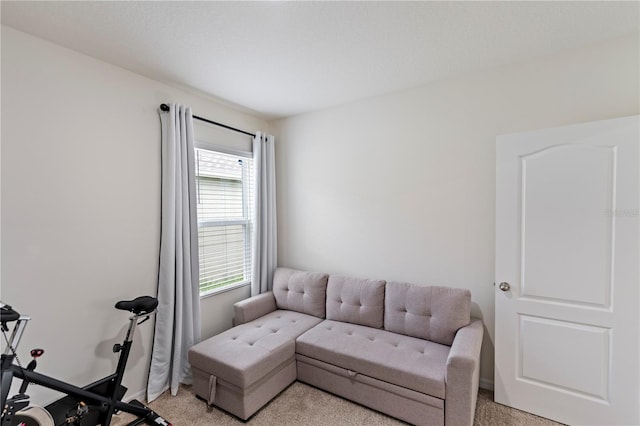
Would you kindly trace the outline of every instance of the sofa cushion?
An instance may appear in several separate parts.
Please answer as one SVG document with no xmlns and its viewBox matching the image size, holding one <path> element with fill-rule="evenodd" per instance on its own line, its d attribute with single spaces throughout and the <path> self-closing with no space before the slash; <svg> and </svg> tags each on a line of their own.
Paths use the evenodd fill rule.
<svg viewBox="0 0 640 426">
<path fill-rule="evenodd" d="M 284 268 L 277 268 L 274 274 L 273 285 L 273 292 L 278 309 L 285 309 L 312 315 L 324 319 L 325 317 L 325 303 L 328 274 L 322 273 L 300 271 Z"/>
<path fill-rule="evenodd" d="M 471 295 L 469 290 L 434 286 L 421 286 L 413 284 L 396 282 L 389 282 L 386 286 L 384 324 L 385 330 L 430 340 L 441 344 L 452 345 L 456 331 L 470 323 L 470 313 Z"/>
<path fill-rule="evenodd" d="M 429 341 L 402 335 L 378 329 L 329 320 L 325 321 L 301 335 L 296 341 L 296 353 L 349 370 L 356 374 L 362 374 L 380 380 L 439 398 L 445 399 L 445 375 L 447 358 L 451 347 Z"/>
<path fill-rule="evenodd" d="M 371 327 L 382 328 L 383 324 L 384 296 L 385 281 L 364 279 L 336 276 L 333 275 L 329 277 L 327 288 L 326 313 L 327 319 L 346 322 L 363 325 Z"/>
<path fill-rule="evenodd" d="M 262 378 L 289 359 L 293 358 L 295 353 L 295 338 L 322 321 L 313 316 L 295 312 L 277 310 L 253 321 L 240 325 L 201 342 L 191 348 L 188 353 L 189 361 L 192 366 L 229 382 L 242 388 L 246 388 Z"/>
</svg>

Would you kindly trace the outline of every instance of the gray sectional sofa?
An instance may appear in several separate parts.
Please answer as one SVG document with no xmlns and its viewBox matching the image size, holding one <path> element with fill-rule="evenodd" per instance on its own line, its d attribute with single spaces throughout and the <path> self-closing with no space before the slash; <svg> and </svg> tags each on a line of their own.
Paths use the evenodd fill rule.
<svg viewBox="0 0 640 426">
<path fill-rule="evenodd" d="M 471 294 L 468 290 L 361 279 L 279 268 L 275 271 L 273 291 L 236 303 L 233 328 L 199 343 L 189 350 L 189 360 L 193 370 L 195 394 L 208 402 L 245 420 L 276 396 L 296 379 L 408 422 L 419 425 L 472 425 L 479 382 L 480 354 L 483 330 L 481 321 L 470 317 Z"/>
</svg>

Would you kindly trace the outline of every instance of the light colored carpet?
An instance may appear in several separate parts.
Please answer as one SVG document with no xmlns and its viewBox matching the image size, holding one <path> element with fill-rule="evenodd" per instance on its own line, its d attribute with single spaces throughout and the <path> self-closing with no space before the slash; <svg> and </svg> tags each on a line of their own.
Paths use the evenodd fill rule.
<svg viewBox="0 0 640 426">
<path fill-rule="evenodd" d="M 182 386 L 176 397 L 171 397 L 167 391 L 149 406 L 177 426 L 234 425 L 266 426 L 285 425 L 323 426 L 332 425 L 354 425 L 389 426 L 407 424 L 300 382 L 295 382 L 249 420 L 244 422 L 218 409 L 208 407 L 204 401 L 197 399 L 188 386 Z M 499 426 L 522 425 L 545 426 L 560 425 L 558 423 L 498 404 L 493 401 L 493 392 L 481 389 L 479 394 L 474 425 L 479 426 Z M 132 419 L 124 413 L 114 417 L 113 426 L 122 426 Z"/>
</svg>

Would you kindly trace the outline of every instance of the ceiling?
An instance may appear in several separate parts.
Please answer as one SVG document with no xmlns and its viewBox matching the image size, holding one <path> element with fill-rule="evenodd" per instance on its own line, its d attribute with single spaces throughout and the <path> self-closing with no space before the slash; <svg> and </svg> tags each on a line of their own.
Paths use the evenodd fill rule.
<svg viewBox="0 0 640 426">
<path fill-rule="evenodd" d="M 572 1 L 524 2 L 258 2 L 46 1 L 1 1 L 2 24 L 37 36 L 154 79 L 195 90 L 249 109 L 266 118 L 290 116 L 420 85 L 448 77 L 528 60 L 534 57 L 579 47 L 637 32 L 640 28 L 640 2 L 576 2 Z"/>
</svg>

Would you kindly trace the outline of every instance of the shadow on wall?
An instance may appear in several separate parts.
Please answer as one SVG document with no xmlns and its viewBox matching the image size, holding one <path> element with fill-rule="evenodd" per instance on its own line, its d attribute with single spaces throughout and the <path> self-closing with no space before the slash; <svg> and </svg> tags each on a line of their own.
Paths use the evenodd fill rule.
<svg viewBox="0 0 640 426">
<path fill-rule="evenodd" d="M 115 344 L 122 344 L 127 332 L 130 323 L 127 321 L 115 336 L 101 341 L 96 347 L 94 354 L 96 357 L 104 359 L 110 359 L 111 361 L 113 372 L 116 369 L 120 353 L 114 353 L 113 349 Z M 133 342 L 127 364 L 127 368 L 131 368 L 145 358 L 145 350 L 143 344 L 144 340 L 140 335 L 140 331 L 137 326 L 133 338 Z M 149 321 L 149 325 L 153 326 L 153 321 Z"/>
<path fill-rule="evenodd" d="M 482 311 L 479 305 L 475 302 L 471 302 L 471 317 L 480 319 L 483 323 L 484 334 L 483 338 L 482 347 L 482 354 L 493 354 L 495 350 L 494 342 L 490 338 L 491 334 L 487 327 L 487 324 L 484 318 Z M 480 387 L 488 389 L 492 391 L 495 385 L 492 381 L 492 378 L 482 377 L 481 373 L 481 380 Z"/>
</svg>

